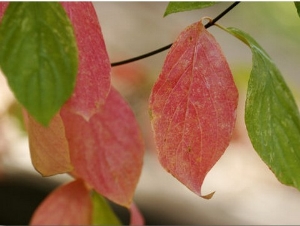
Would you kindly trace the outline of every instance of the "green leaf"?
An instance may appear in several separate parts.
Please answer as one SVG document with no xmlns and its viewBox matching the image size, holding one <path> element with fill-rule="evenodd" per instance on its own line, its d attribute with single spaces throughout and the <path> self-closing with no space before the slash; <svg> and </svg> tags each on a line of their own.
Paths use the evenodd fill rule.
<svg viewBox="0 0 300 226">
<path fill-rule="evenodd" d="M 253 56 L 253 66 L 248 85 L 245 113 L 245 119 L 247 130 L 253 146 L 262 159 L 269 167 L 280 181 L 284 184 L 293 186 L 300 189 L 300 117 L 297 105 L 292 94 L 284 80 L 279 70 L 269 56 L 255 40 L 247 34 L 235 28 L 227 28 L 228 31 L 248 45 L 251 49 Z"/>
<path fill-rule="evenodd" d="M 107 202 L 104 197 L 103 197 L 99 194 L 97 192 L 93 191 L 92 196 L 93 207 L 92 222 L 93 225 L 121 225 L 121 223 L 120 221 L 113 211 L 110 206 Z"/>
<path fill-rule="evenodd" d="M 164 17 L 170 14 L 180 12 L 187 11 L 209 7 L 217 3 L 218 2 L 212 2 L 206 1 L 208 2 L 170 2 L 168 5 L 166 10 L 164 14 Z"/>
<path fill-rule="evenodd" d="M 11 2 L 8 7 L 3 18 L 0 29 L 0 63 L 1 69 L 7 78 L 9 85 L 18 101 L 22 104 L 35 119 L 44 125 L 47 125 L 53 116 L 70 96 L 74 88 L 78 64 L 78 54 L 76 42 L 72 26 L 65 12 L 60 3 L 42 2 Z"/>
<path fill-rule="evenodd" d="M 294 2 L 295 6 L 297 10 L 297 12 L 300 18 L 300 2 Z"/>
</svg>

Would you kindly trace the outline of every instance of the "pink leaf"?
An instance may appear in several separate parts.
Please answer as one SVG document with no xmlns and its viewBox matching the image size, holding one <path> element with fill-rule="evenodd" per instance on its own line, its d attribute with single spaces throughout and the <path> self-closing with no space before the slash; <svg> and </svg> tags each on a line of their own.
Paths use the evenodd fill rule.
<svg viewBox="0 0 300 226">
<path fill-rule="evenodd" d="M 9 3 L 10 2 L 0 2 L 0 21 L 1 21 L 5 11 Z"/>
<path fill-rule="evenodd" d="M 129 206 L 141 172 L 144 150 L 142 138 L 134 116 L 131 110 L 118 93 L 112 88 L 101 111 L 93 115 L 88 122 L 81 117 L 72 113 L 66 106 L 62 108 L 61 115 L 64 122 L 66 132 L 66 136 L 69 142 L 71 161 L 75 169 L 75 174 L 79 177 L 81 177 L 91 185 L 96 191 L 117 203 L 124 206 Z"/>
<path fill-rule="evenodd" d="M 77 180 L 62 186 L 58 188 L 49 195 L 36 210 L 31 220 L 31 225 L 87 225 L 91 224 L 92 203 L 90 196 L 89 191 L 82 180 Z"/>
<path fill-rule="evenodd" d="M 79 67 L 75 89 L 71 99 L 67 103 L 68 107 L 75 113 L 80 115 L 88 121 L 101 107 L 104 103 L 110 89 L 110 69 L 111 71 L 110 63 L 103 38 L 99 22 L 94 8 L 92 2 L 61 2 L 66 11 L 73 25 L 75 34 L 77 39 L 77 43 L 79 54 Z"/>
<path fill-rule="evenodd" d="M 238 98 L 238 92 L 234 83 L 230 69 L 220 47 L 214 38 L 204 27 L 200 21 L 191 25 L 182 32 L 173 45 L 167 56 L 161 73 L 156 83 L 153 88 L 150 98 L 150 113 L 159 159 L 164 168 L 195 193 L 201 195 L 201 187 L 205 176 L 222 155 L 229 144 L 235 123 Z M 210 198 L 212 194 L 206 197 Z"/>
<path fill-rule="evenodd" d="M 133 202 L 130 207 L 130 215 L 131 213 L 130 220 L 130 224 L 131 226 L 140 225 L 144 225 L 144 219 L 142 215 L 137 207 Z"/>
<path fill-rule="evenodd" d="M 25 120 L 28 133 L 30 151 L 32 163 L 36 170 L 44 176 L 49 176 L 61 173 L 70 172 L 73 168 L 70 161 L 69 148 L 65 135 L 64 125 L 61 118 L 59 114 L 55 115 L 47 128 L 38 123 L 24 110 L 24 120 Z"/>
</svg>

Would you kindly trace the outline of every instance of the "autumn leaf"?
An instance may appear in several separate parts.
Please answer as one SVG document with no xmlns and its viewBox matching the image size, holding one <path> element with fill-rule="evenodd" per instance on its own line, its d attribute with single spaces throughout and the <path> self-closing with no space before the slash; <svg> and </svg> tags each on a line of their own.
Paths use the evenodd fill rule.
<svg viewBox="0 0 300 226">
<path fill-rule="evenodd" d="M 70 3 L 64 2 L 63 4 L 73 24 L 78 44 L 80 60 L 79 73 L 76 84 L 75 92 L 66 104 L 61 108 L 60 112 L 47 128 L 43 128 L 29 118 L 28 124 L 31 155 L 36 168 L 44 175 L 52 175 L 56 168 L 60 174 L 59 166 L 67 172 L 74 166 L 72 173 L 75 177 L 84 178 L 96 191 L 120 205 L 129 206 L 141 172 L 144 149 L 142 137 L 133 113 L 120 95 L 114 90 L 110 90 L 110 66 L 99 24 L 96 20 L 96 15 L 92 3 Z M 109 91 L 109 95 L 105 94 Z"/>
<path fill-rule="evenodd" d="M 78 179 L 74 181 L 62 186 L 58 188 L 49 195 L 36 210 L 33 215 L 30 224 L 33 225 L 90 225 L 92 218 L 92 203 L 89 191 L 82 180 Z"/>
<path fill-rule="evenodd" d="M 31 219 L 30 225 L 121 225 L 121 223 L 112 209 L 105 199 L 99 194 L 87 187 L 84 181 L 77 179 L 76 180 L 59 187 L 50 194 L 38 207 L 35 211 Z M 143 225 L 144 221 L 142 216 L 136 205 L 132 203 L 129 209 L 130 213 L 130 225 Z"/>
<path fill-rule="evenodd" d="M 10 2 L 0 2 L 0 21 L 1 21 L 5 11 L 9 3 Z"/>
<path fill-rule="evenodd" d="M 29 143 L 31 158 L 32 163 L 35 169 L 44 176 L 49 176 L 72 171 L 73 168 L 70 161 L 69 148 L 65 135 L 64 125 L 61 118 L 59 114 L 56 114 L 51 121 L 48 127 L 44 127 L 44 126 L 40 124 L 31 116 L 24 110 L 24 121 L 25 121 L 28 134 Z"/>
<path fill-rule="evenodd" d="M 151 121 L 158 153 L 158 157 L 163 167 L 191 190 L 197 194 L 201 195 L 201 187 L 205 176 L 222 155 L 229 144 L 232 134 L 236 117 L 236 111 L 238 100 L 238 92 L 236 87 L 229 67 L 220 47 L 214 38 L 204 27 L 200 21 L 191 25 L 182 32 L 172 46 L 167 56 L 161 73 L 153 88 L 150 98 L 149 104 Z M 210 194 L 205 198 L 210 198 Z"/>
<path fill-rule="evenodd" d="M 132 203 L 130 206 L 130 224 L 128 224 L 133 226 L 135 225 L 140 226 L 145 224 L 144 219 L 141 213 L 135 203 Z"/>
<path fill-rule="evenodd" d="M 63 107 L 59 115 L 55 116 L 48 127 L 44 127 L 29 116 L 25 114 L 25 116 L 29 138 L 30 149 L 32 161 L 34 166 L 42 175 L 47 176 L 59 173 L 69 172 L 74 168 L 73 175 L 85 180 L 102 195 L 123 206 L 129 206 L 137 184 L 141 171 L 143 162 L 144 146 L 140 131 L 132 111 L 119 94 L 115 90 L 111 90 L 106 102 L 101 111 L 97 113 L 87 122 L 84 118 L 70 110 L 67 104 Z"/>
<path fill-rule="evenodd" d="M 129 206 L 140 175 L 143 161 L 144 148 L 141 134 L 134 116 L 131 110 L 117 91 L 112 88 L 101 111 L 93 115 L 88 122 L 80 116 L 75 114 L 69 109 L 67 105 L 62 108 L 61 114 L 65 127 L 66 136 L 69 144 L 71 161 L 75 169 L 74 173 L 86 181 L 98 192 L 113 201 L 124 206 Z"/>
<path fill-rule="evenodd" d="M 92 2 L 61 2 L 68 15 L 72 23 L 76 37 L 79 54 L 79 67 L 75 89 L 71 99 L 67 103 L 68 107 L 75 113 L 80 115 L 88 121 L 101 107 L 104 103 L 110 89 L 110 72 L 111 68 L 100 25 L 94 8 Z"/>
<path fill-rule="evenodd" d="M 87 120 L 93 114 L 98 111 L 105 100 L 110 87 L 110 65 L 99 23 L 94 9 L 92 3 L 68 2 L 62 2 L 63 5 L 71 19 L 73 24 L 79 50 L 79 70 L 76 83 L 75 92 L 65 105 L 75 113 L 82 116 Z M 60 173 L 70 172 L 73 168 L 70 162 L 68 142 L 66 141 L 64 125 L 58 113 L 47 128 L 44 128 L 36 122 L 30 116 L 27 124 L 31 156 L 34 167 L 44 176 L 48 176 Z"/>
</svg>

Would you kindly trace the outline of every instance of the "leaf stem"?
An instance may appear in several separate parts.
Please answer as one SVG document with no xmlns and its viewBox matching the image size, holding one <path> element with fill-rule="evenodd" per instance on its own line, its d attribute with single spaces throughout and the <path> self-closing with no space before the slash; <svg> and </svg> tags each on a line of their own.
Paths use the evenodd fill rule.
<svg viewBox="0 0 300 226">
<path fill-rule="evenodd" d="M 129 63 L 136 61 L 152 56 L 156 54 L 164 51 L 168 49 L 172 46 L 173 43 L 170 44 L 165 46 L 150 52 L 135 57 L 120 61 L 111 63 L 111 67 L 113 67 Z M 237 1 L 232 4 L 217 16 L 208 23 L 205 26 L 206 29 L 212 26 L 219 20 L 235 7 L 237 5 L 241 2 Z"/>
</svg>

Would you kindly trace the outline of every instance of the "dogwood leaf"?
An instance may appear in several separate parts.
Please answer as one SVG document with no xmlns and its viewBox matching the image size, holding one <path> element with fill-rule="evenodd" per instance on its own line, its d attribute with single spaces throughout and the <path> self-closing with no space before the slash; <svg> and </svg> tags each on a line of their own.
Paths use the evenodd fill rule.
<svg viewBox="0 0 300 226">
<path fill-rule="evenodd" d="M 207 1 L 203 2 L 169 2 L 169 3 L 166 10 L 164 14 L 164 16 L 166 16 L 173 13 L 188 11 L 197 9 L 201 9 L 204 8 L 209 7 L 217 3 L 218 2 L 212 2 Z"/>
<path fill-rule="evenodd" d="M 297 10 L 297 12 L 300 18 L 300 2 L 294 2 L 295 6 Z"/>
<path fill-rule="evenodd" d="M 49 176 L 72 171 L 73 168 L 71 164 L 69 152 L 69 147 L 65 135 L 65 131 L 63 123 L 61 118 L 59 114 L 56 114 L 51 121 L 48 127 L 45 127 L 40 124 L 25 111 L 24 112 L 24 120 L 26 124 L 28 135 L 31 158 L 32 163 L 35 169 L 44 176 Z"/>
<path fill-rule="evenodd" d="M 214 38 L 204 27 L 201 21 L 191 25 L 182 32 L 172 46 L 167 56 L 161 73 L 153 88 L 150 98 L 150 115 L 159 159 L 164 168 L 191 190 L 197 194 L 201 195 L 201 187 L 205 176 L 222 155 L 229 144 L 235 123 L 238 98 L 238 92 L 233 80 L 232 75 L 226 60 L 218 44 Z M 205 198 L 211 198 L 210 194 Z"/>
<path fill-rule="evenodd" d="M 78 179 L 74 181 L 60 187 L 53 191 L 39 206 L 34 213 L 30 223 L 32 225 L 90 225 L 92 218 L 92 202 L 90 196 L 89 191 L 82 180 Z"/>
<path fill-rule="evenodd" d="M 9 4 L 9 2 L 0 2 L 0 21 L 1 21 L 3 16 L 6 9 Z"/>
<path fill-rule="evenodd" d="M 141 213 L 135 203 L 131 203 L 130 210 L 130 224 L 128 225 L 135 225 L 139 226 L 144 225 L 144 219 Z"/>
<path fill-rule="evenodd" d="M 300 190 L 300 117 L 297 105 L 291 92 L 283 78 L 281 73 L 272 60 L 262 47 L 249 35 L 235 28 L 228 28 L 227 31 L 241 40 L 250 47 L 253 55 L 252 58 L 253 64 L 248 86 L 246 101 L 245 116 L 246 127 L 253 146 L 256 151 L 277 177 L 279 181 L 287 185 L 294 186 Z"/>
<path fill-rule="evenodd" d="M 0 30 L 0 63 L 1 69 L 7 79 L 9 85 L 18 100 L 35 119 L 44 125 L 48 124 L 50 120 L 70 96 L 74 89 L 77 70 L 78 58 L 75 38 L 71 24 L 63 8 L 59 3 L 51 2 L 11 2 L 8 6 L 2 19 Z"/>
<path fill-rule="evenodd" d="M 97 192 L 93 191 L 92 195 L 93 205 L 93 219 L 92 224 L 95 225 L 121 225 L 120 221 L 104 197 L 97 193 Z M 136 205 L 132 202 L 129 209 L 130 213 L 130 220 L 129 225 L 133 226 L 134 225 L 140 225 L 138 226 L 144 225 L 144 220 L 142 215 Z"/>
<path fill-rule="evenodd" d="M 101 195 L 94 191 L 92 194 L 93 208 L 93 217 L 92 224 L 95 225 L 121 225 L 121 223 L 117 216 L 115 214 L 110 206 L 107 202 L 104 197 L 101 196 Z"/>
<path fill-rule="evenodd" d="M 91 185 L 98 193 L 119 204 L 125 206 L 129 206 L 140 175 L 143 159 L 144 148 L 142 138 L 137 123 L 133 114 L 129 107 L 115 89 L 111 89 L 105 103 L 100 111 L 96 113 L 87 121 L 79 115 L 75 114 L 69 109 L 67 105 L 62 108 L 61 115 L 65 126 L 66 136 L 69 144 L 71 161 L 75 169 L 74 173 L 79 177 L 81 177 Z"/>
<path fill-rule="evenodd" d="M 94 8 L 92 2 L 61 2 L 66 11 L 73 25 L 77 41 L 79 56 L 79 66 L 77 80 L 75 89 L 71 99 L 67 103 L 74 113 L 78 114 L 88 120 L 99 110 L 104 103 L 110 89 L 110 71 L 111 69 L 109 60 L 99 22 Z"/>
</svg>

